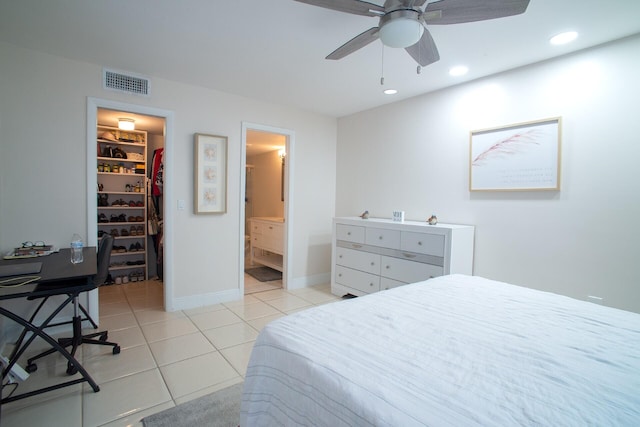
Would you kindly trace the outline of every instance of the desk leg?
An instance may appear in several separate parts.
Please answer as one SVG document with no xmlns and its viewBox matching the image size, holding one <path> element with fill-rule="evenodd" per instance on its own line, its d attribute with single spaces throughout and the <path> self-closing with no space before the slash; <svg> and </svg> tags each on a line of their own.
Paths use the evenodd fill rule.
<svg viewBox="0 0 640 427">
<path fill-rule="evenodd" d="M 6 403 L 61 388 L 67 386 L 84 382 L 88 382 L 95 393 L 101 389 L 79 362 L 63 347 L 54 339 L 39 328 L 28 322 L 24 319 L 5 309 L 0 306 L 0 314 L 10 319 L 23 326 L 36 335 L 42 338 L 67 359 L 69 364 L 76 367 L 82 378 L 65 382 L 63 383 L 26 393 L 1 399 L 0 403 Z M 16 360 L 12 360 L 2 373 L 2 380 L 6 377 L 10 371 L 11 367 L 15 364 Z"/>
</svg>

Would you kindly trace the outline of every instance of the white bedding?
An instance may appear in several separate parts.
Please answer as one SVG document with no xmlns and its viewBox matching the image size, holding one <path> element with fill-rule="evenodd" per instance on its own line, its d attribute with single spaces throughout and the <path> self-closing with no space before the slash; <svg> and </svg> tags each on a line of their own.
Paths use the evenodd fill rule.
<svg viewBox="0 0 640 427">
<path fill-rule="evenodd" d="M 263 329 L 255 344 L 246 375 L 241 407 L 241 426 L 286 425 L 338 426 L 343 425 L 409 426 L 414 425 L 447 426 L 493 425 L 498 426 L 530 425 L 553 426 L 640 426 L 640 315 L 565 297 L 476 277 L 452 275 L 306 310 L 272 322 Z"/>
</svg>

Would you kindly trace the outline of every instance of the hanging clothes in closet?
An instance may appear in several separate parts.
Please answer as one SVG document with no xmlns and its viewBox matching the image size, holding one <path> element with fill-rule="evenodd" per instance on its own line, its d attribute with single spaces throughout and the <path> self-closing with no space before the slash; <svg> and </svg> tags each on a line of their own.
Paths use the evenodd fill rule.
<svg viewBox="0 0 640 427">
<path fill-rule="evenodd" d="M 154 151 L 152 159 L 152 168 L 151 177 L 152 184 L 151 193 L 154 197 L 158 197 L 162 195 L 163 191 L 163 168 L 164 170 L 163 158 L 164 148 L 159 148 Z"/>
<path fill-rule="evenodd" d="M 151 188 L 148 194 L 148 203 L 149 233 L 152 237 L 156 253 L 157 273 L 160 280 L 163 280 L 163 250 L 162 213 L 161 211 L 164 179 L 163 175 L 164 165 L 163 160 L 164 148 L 160 148 L 153 151 L 150 181 Z"/>
</svg>

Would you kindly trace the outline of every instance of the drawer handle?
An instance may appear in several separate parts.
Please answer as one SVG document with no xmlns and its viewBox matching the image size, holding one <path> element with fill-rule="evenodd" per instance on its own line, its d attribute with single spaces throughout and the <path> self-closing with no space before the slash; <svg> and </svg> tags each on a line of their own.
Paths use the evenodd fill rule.
<svg viewBox="0 0 640 427">
<path fill-rule="evenodd" d="M 342 259 L 343 255 L 339 255 L 339 258 Z"/>
<path fill-rule="evenodd" d="M 351 234 L 351 232 L 347 232 L 347 235 L 350 236 Z"/>
<path fill-rule="evenodd" d="M 376 264 L 373 262 L 371 262 L 371 266 L 374 266 Z"/>
<path fill-rule="evenodd" d="M 342 277 L 342 274 L 340 273 L 339 272 L 338 277 Z"/>
<path fill-rule="evenodd" d="M 370 283 L 371 288 L 374 284 L 372 283 Z"/>
<path fill-rule="evenodd" d="M 418 241 L 418 245 L 421 246 L 422 244 L 422 242 L 420 241 Z"/>
<path fill-rule="evenodd" d="M 383 240 L 383 236 L 379 236 L 379 240 Z"/>
<path fill-rule="evenodd" d="M 362 245 L 356 244 L 352 244 L 352 247 L 357 249 L 362 247 Z"/>
<path fill-rule="evenodd" d="M 384 268 L 389 269 L 390 269 L 390 266 L 388 265 Z"/>
<path fill-rule="evenodd" d="M 403 256 L 407 258 L 414 258 L 417 256 L 412 254 L 403 253 Z"/>
</svg>

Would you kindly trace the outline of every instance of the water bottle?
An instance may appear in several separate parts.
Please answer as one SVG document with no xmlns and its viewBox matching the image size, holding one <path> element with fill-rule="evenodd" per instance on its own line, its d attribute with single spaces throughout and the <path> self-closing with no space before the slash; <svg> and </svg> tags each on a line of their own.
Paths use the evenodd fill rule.
<svg viewBox="0 0 640 427">
<path fill-rule="evenodd" d="M 71 262 L 74 264 L 83 263 L 83 244 L 82 239 L 77 233 L 72 236 L 70 247 L 71 247 Z"/>
</svg>

